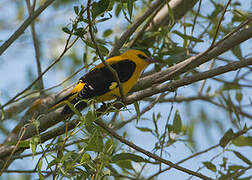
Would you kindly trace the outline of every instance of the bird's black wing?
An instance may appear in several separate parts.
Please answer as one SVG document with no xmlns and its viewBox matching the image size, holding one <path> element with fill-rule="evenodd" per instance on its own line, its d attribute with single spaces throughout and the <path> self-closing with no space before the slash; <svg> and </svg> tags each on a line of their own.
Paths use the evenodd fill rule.
<svg viewBox="0 0 252 180">
<path fill-rule="evenodd" d="M 107 67 L 104 66 L 100 68 L 96 68 L 92 70 L 82 77 L 81 76 L 80 81 L 84 82 L 85 84 L 83 88 L 78 94 L 76 98 L 72 100 L 71 104 L 76 104 L 75 109 L 76 107 L 79 111 L 80 110 L 84 109 L 87 105 L 87 103 L 83 101 L 79 101 L 82 99 L 89 99 L 93 98 L 97 96 L 100 96 L 110 91 L 110 86 L 111 88 L 112 83 L 116 83 L 116 81 L 113 74 Z M 117 73 L 121 83 L 123 83 L 129 80 L 132 76 L 136 68 L 136 64 L 132 61 L 127 59 L 126 60 L 122 60 L 117 62 L 113 64 L 111 64 L 111 67 L 116 70 Z M 71 109 L 66 105 L 63 110 L 61 114 L 68 114 L 72 113 Z"/>
<path fill-rule="evenodd" d="M 79 80 L 82 80 L 85 84 L 85 85 L 81 92 L 79 94 L 79 98 L 85 99 L 89 99 L 94 97 L 96 96 L 100 96 L 110 91 L 110 87 L 113 83 L 117 82 L 116 81 L 113 74 L 106 66 L 100 68 L 96 68 L 88 73 Z M 133 74 L 136 68 L 136 64 L 132 61 L 127 59 L 125 60 L 119 61 L 111 65 L 112 68 L 116 70 L 117 73 L 121 83 L 128 81 Z"/>
</svg>

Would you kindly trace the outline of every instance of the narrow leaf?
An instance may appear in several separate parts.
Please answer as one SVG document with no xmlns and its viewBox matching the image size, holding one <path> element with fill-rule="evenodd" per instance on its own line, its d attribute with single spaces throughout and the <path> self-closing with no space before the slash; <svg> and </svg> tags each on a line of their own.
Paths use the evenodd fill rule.
<svg viewBox="0 0 252 180">
<path fill-rule="evenodd" d="M 234 154 L 240 159 L 249 165 L 251 165 L 252 164 L 250 160 L 244 156 L 239 152 L 237 151 L 233 151 Z"/>
<path fill-rule="evenodd" d="M 240 146 L 238 147 L 243 146 L 252 146 L 252 136 L 246 136 L 248 137 L 244 136 L 240 136 L 236 138 L 232 141 L 232 145 L 233 144 L 236 146 Z"/>
<path fill-rule="evenodd" d="M 220 140 L 219 142 L 221 147 L 223 147 L 223 148 L 229 143 L 232 138 L 234 134 L 232 129 L 230 128 L 224 135 Z"/>
<path fill-rule="evenodd" d="M 41 171 L 42 165 L 43 163 L 42 158 L 39 160 L 38 167 L 39 179 L 44 180 L 44 177 Z"/>
<path fill-rule="evenodd" d="M 140 117 L 140 111 L 138 102 L 135 102 L 134 105 L 137 117 L 136 121 L 137 119 L 137 123 Z"/>
<path fill-rule="evenodd" d="M 190 40 L 196 42 L 204 42 L 204 41 L 195 37 L 183 34 L 180 32 L 176 30 L 173 30 L 175 31 L 171 31 L 175 34 L 176 34 L 181 37 L 181 38 Z"/>
<path fill-rule="evenodd" d="M 91 158 L 89 154 L 86 153 L 82 155 L 80 162 L 82 164 L 88 162 Z"/>
<path fill-rule="evenodd" d="M 180 115 L 178 110 L 177 109 L 174 117 L 173 123 L 172 127 L 173 125 L 173 132 L 177 134 L 180 133 L 182 127 L 182 123 Z"/>
<path fill-rule="evenodd" d="M 101 14 L 102 14 L 107 10 L 109 6 L 110 0 L 101 0 L 97 2 L 93 2 L 92 7 L 92 14 L 94 18 Z"/>
<path fill-rule="evenodd" d="M 216 172 L 216 166 L 212 163 L 208 161 L 204 161 L 206 162 L 203 162 L 204 166 L 208 169 L 214 172 Z"/>
<path fill-rule="evenodd" d="M 35 155 L 37 146 L 39 142 L 40 138 L 37 136 L 33 136 L 30 141 L 30 148 L 32 152 L 33 156 Z"/>
<path fill-rule="evenodd" d="M 129 160 L 136 162 L 144 162 L 148 161 L 141 157 L 141 156 L 129 153 L 119 153 L 121 154 L 117 154 L 112 157 L 112 162 L 120 161 Z"/>
<path fill-rule="evenodd" d="M 143 132 L 152 132 L 152 129 L 144 127 L 135 127 L 138 129 Z"/>
<path fill-rule="evenodd" d="M 133 2 L 135 1 L 131 0 L 128 0 L 127 7 L 130 19 L 131 21 L 133 9 Z"/>
<path fill-rule="evenodd" d="M 72 33 L 71 30 L 70 31 L 67 27 L 63 27 L 62 29 L 65 33 L 70 34 Z"/>
</svg>

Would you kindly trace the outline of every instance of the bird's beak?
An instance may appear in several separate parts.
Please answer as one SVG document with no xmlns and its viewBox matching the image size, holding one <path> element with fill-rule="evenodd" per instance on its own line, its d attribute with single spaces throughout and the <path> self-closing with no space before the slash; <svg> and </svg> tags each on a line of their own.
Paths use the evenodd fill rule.
<svg viewBox="0 0 252 180">
<path fill-rule="evenodd" d="M 149 63 L 154 63 L 159 62 L 157 60 L 150 58 L 146 58 L 145 61 Z"/>
</svg>

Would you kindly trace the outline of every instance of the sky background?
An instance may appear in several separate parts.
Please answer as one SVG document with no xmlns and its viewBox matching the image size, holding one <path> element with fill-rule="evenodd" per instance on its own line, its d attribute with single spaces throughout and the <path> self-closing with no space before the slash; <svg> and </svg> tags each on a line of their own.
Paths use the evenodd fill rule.
<svg viewBox="0 0 252 180">
<path fill-rule="evenodd" d="M 23 35 L 8 48 L 0 58 L 0 103 L 3 104 L 16 94 L 25 88 L 30 84 L 29 73 L 37 74 L 36 68 L 33 44 L 30 34 L 30 28 L 27 28 Z M 60 28 L 67 25 L 75 16 L 73 9 L 74 4 L 60 7 L 57 12 L 50 6 L 45 12 L 40 15 L 36 27 L 37 33 L 41 42 L 41 48 L 42 56 L 41 61 L 43 70 L 62 52 L 67 36 Z M 173 110 L 179 110 L 183 124 L 187 124 L 191 122 L 188 116 L 196 119 L 199 111 L 204 110 L 208 112 L 209 119 L 214 119 L 222 121 L 226 126 L 223 127 L 225 131 L 232 127 L 228 117 L 223 110 L 202 101 L 195 101 L 188 106 L 186 103 L 173 103 Z M 16 18 L 18 11 L 18 3 L 8 2 L 8 0 L 3 0 L 0 4 L 0 10 L 1 14 L 0 21 L 0 44 L 6 40 L 19 26 L 23 22 Z M 199 151 L 216 144 L 223 135 L 216 127 L 209 127 L 208 132 L 201 123 L 196 128 L 195 134 L 197 142 L 196 146 Z M 152 151 L 155 145 L 155 139 L 151 134 L 141 132 L 135 128 L 135 121 L 124 128 L 118 132 L 121 134 L 127 130 L 129 140 L 148 151 Z M 169 147 L 166 151 L 168 152 L 165 157 L 172 162 L 176 162 L 192 154 L 189 148 L 185 144 L 181 142 Z M 59 83 L 77 69 L 70 69 L 66 72 L 52 68 L 44 77 L 45 88 L 47 88 Z M 201 161 L 208 161 L 217 154 L 222 152 L 222 148 L 218 148 L 195 158 L 182 164 L 181 166 L 194 170 L 202 166 Z M 172 104 L 167 102 L 166 104 L 157 105 L 142 117 L 147 118 L 152 117 L 153 113 L 161 113 L 161 117 L 158 124 L 163 130 Z M 37 159 L 28 158 L 24 160 L 17 160 L 11 165 L 9 169 L 23 169 L 25 164 L 25 169 L 33 169 Z M 158 179 L 162 180 L 175 178 L 180 179 L 184 179 L 190 177 L 182 172 L 173 169 L 160 175 Z M 121 28 L 127 26 L 127 22 L 121 13 L 121 18 L 112 18 L 109 22 L 109 26 L 119 33 Z M 178 89 L 176 94 L 187 96 L 196 95 L 200 84 L 196 82 L 195 86 L 190 86 L 190 89 L 186 86 Z M 251 48 L 252 41 L 249 40 L 241 45 L 242 53 L 244 55 L 251 53 L 252 47 Z M 209 1 L 204 1 L 202 5 L 201 12 L 207 14 L 211 12 L 213 8 Z M 222 157 L 227 157 L 235 162 L 241 161 L 230 152 L 220 156 L 213 163 L 221 162 Z M 201 52 L 208 48 L 209 42 L 208 38 L 203 38 L 204 42 L 197 47 L 198 52 Z M 76 44 L 74 49 L 81 59 L 84 50 L 81 43 Z M 239 2 L 241 3 L 241 9 L 248 10 L 251 6 L 251 0 L 244 0 Z M 99 36 L 101 36 L 103 31 L 108 28 L 108 23 L 102 23 L 97 26 L 99 31 Z M 152 126 L 152 121 L 140 121 L 136 126 L 141 127 L 148 127 Z M 69 58 L 66 56 L 60 65 L 63 69 L 71 63 Z M 242 152 L 248 157 L 252 157 L 251 147 L 243 148 Z M 199 172 L 209 176 L 214 177 L 215 174 L 205 168 Z M 126 119 L 132 116 L 134 111 L 134 107 L 129 105 L 129 109 L 132 109 L 131 113 L 124 113 L 123 118 Z M 149 168 L 144 173 L 152 174 L 158 170 L 158 166 Z M 17 122 L 13 121 L 10 124 L 9 120 L 3 123 L 11 130 Z M 249 103 L 248 99 L 251 98 L 251 92 L 244 90 L 244 99 Z M 232 59 L 236 59 L 229 51 L 221 56 Z M 183 40 L 177 36 L 173 36 L 173 40 L 183 45 Z M 221 85 L 213 81 L 208 81 L 208 85 L 210 84 L 215 87 Z M 70 81 L 69 84 L 74 83 L 82 73 L 80 73 Z M 201 70 L 208 69 L 208 63 L 200 67 Z M 65 87 L 60 87 L 50 92 L 57 92 Z M 175 25 L 174 29 L 182 30 L 179 25 Z M 231 73 L 222 75 L 222 77 L 229 77 Z M 247 121 L 247 126 L 252 125 L 251 121 Z M 196 25 L 195 34 L 200 33 L 198 30 Z M 0 135 L 0 140 L 4 140 L 4 135 Z M 252 169 L 246 173 L 252 175 Z M 227 11 L 226 20 L 230 18 Z M 168 97 L 174 96 L 174 93 L 170 93 Z M 104 119 L 108 119 L 112 116 L 105 116 Z M 77 6 L 82 1 L 76 1 Z M 38 178 L 37 173 L 33 176 Z M 239 150 L 239 148 L 235 147 L 233 148 Z M 194 9 L 198 8 L 197 4 Z M 139 166 L 135 165 L 136 169 Z M 189 116 L 188 113 L 193 115 Z M 26 15 L 26 9 L 24 9 Z"/>
</svg>

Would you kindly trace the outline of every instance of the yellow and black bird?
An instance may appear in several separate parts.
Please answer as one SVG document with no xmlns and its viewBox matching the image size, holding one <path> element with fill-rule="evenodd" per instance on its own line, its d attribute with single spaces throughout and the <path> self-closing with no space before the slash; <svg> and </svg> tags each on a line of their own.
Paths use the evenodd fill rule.
<svg viewBox="0 0 252 180">
<path fill-rule="evenodd" d="M 120 97 L 120 93 L 118 84 L 112 72 L 102 63 L 100 63 L 92 69 L 86 74 L 80 78 L 77 84 L 69 94 L 54 105 L 49 109 L 53 109 L 58 106 L 64 104 L 68 101 L 72 103 L 79 111 L 84 108 L 88 105 L 83 101 L 79 101 L 82 100 L 94 99 L 98 102 L 102 102 L 115 99 L 116 97 Z M 156 61 L 150 58 L 143 52 L 139 50 L 129 50 L 120 55 L 112 57 L 107 59 L 106 61 L 117 73 L 119 78 L 122 85 L 123 91 L 125 95 L 129 92 L 131 88 L 135 85 L 144 69 L 150 64 L 156 62 Z M 71 113 L 71 111 L 67 104 L 63 109 L 62 114 L 66 114 Z"/>
</svg>

